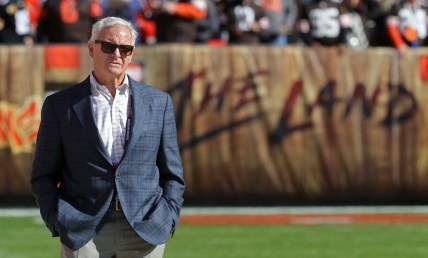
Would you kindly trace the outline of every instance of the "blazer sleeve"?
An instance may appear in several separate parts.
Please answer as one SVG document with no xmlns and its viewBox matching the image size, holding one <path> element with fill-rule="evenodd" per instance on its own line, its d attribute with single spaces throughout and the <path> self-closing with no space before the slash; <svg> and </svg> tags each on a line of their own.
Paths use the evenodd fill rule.
<svg viewBox="0 0 428 258">
<path fill-rule="evenodd" d="M 179 215 L 183 202 L 183 196 L 185 188 L 185 184 L 182 165 L 179 148 L 177 140 L 177 135 L 176 124 L 171 96 L 167 94 L 166 106 L 164 116 L 164 121 L 160 145 L 157 159 L 157 163 L 160 173 L 160 185 L 163 189 L 163 195 L 170 207 L 176 214 L 175 224 L 177 224 Z"/>
<path fill-rule="evenodd" d="M 60 174 L 63 162 L 62 147 L 58 121 L 55 115 L 55 112 L 49 97 L 48 97 L 43 104 L 41 114 L 41 122 L 38 133 L 36 144 L 35 156 L 33 163 L 30 183 L 32 192 L 36 199 L 37 205 L 39 206 L 41 215 L 46 224 L 53 236 L 58 236 L 58 233 L 56 229 L 57 213 L 58 188 L 60 181 Z"/>
</svg>

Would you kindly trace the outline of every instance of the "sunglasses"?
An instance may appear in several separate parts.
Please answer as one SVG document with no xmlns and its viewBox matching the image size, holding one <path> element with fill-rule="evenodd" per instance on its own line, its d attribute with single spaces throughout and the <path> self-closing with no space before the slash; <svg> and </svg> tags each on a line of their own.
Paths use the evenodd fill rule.
<svg viewBox="0 0 428 258">
<path fill-rule="evenodd" d="M 120 55 L 123 57 L 131 55 L 134 48 L 134 46 L 130 45 L 119 45 L 104 41 L 100 40 L 94 40 L 95 44 L 101 44 L 101 48 L 102 52 L 107 54 L 111 54 L 115 52 L 116 48 L 119 49 Z"/>
</svg>

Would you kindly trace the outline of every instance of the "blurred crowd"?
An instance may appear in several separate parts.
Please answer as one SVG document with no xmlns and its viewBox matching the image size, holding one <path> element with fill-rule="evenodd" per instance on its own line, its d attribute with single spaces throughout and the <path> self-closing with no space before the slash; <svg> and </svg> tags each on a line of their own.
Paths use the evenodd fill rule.
<svg viewBox="0 0 428 258">
<path fill-rule="evenodd" d="M 311 46 L 345 46 L 360 49 L 376 46 L 396 47 L 402 55 L 410 48 L 427 45 L 428 0 L 0 0 L 0 44 L 24 44 L 28 45 L 47 43 L 82 43 L 88 41 L 92 24 L 99 19 L 106 16 L 118 16 L 133 21 L 140 34 L 138 44 L 185 43 L 219 45 L 242 44 L 263 44 L 281 46 L 292 44 Z"/>
</svg>

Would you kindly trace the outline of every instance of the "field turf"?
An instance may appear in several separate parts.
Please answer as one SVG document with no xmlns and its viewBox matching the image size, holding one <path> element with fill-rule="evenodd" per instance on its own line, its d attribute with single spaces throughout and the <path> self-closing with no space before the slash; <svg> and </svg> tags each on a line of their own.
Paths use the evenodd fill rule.
<svg viewBox="0 0 428 258">
<path fill-rule="evenodd" d="M 258 258 L 262 257 L 271 258 L 337 258 L 428 258 L 428 224 L 419 223 L 415 224 L 327 224 L 301 225 L 284 224 L 274 225 L 203 225 L 181 224 L 174 236 L 167 245 L 164 258 Z M 0 258 L 53 258 L 58 257 L 59 247 L 59 238 L 51 238 L 50 234 L 38 216 L 11 217 L 0 216 Z"/>
<path fill-rule="evenodd" d="M 261 215 L 259 210 L 252 216 L 248 216 L 251 210 L 228 209 L 227 213 L 236 213 L 232 216 L 221 216 L 215 210 L 206 210 L 201 213 L 187 210 L 182 217 L 182 223 L 172 239 L 168 242 L 165 253 L 164 258 L 303 258 L 428 258 L 428 245 L 426 241 L 428 234 L 428 213 L 426 207 L 419 209 L 409 208 L 397 211 L 388 209 L 376 210 L 360 210 L 354 213 L 341 209 L 341 214 L 330 210 L 315 209 L 319 214 L 314 214 L 313 209 L 293 211 L 294 210 L 281 211 L 276 215 L 272 216 L 274 223 L 269 223 L 267 215 Z M 58 238 L 52 238 L 48 230 L 42 221 L 36 210 L 22 213 L 3 209 L 0 213 L 0 258 L 53 258 L 58 257 L 60 246 Z M 241 217 L 236 215 L 248 215 Z"/>
</svg>

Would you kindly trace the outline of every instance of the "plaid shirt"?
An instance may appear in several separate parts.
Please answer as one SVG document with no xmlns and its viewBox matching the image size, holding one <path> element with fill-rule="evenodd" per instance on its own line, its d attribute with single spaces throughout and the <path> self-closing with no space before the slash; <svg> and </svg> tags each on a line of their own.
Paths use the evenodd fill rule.
<svg viewBox="0 0 428 258">
<path fill-rule="evenodd" d="M 99 132 L 99 134 L 110 157 L 113 164 L 119 164 L 124 151 L 126 129 L 126 125 L 130 107 L 129 101 L 130 92 L 128 78 L 126 75 L 124 82 L 116 90 L 116 96 L 114 97 L 111 95 L 106 86 L 99 84 L 91 73 L 90 78 L 92 96 L 91 96 L 93 115 L 94 113 L 95 122 Z"/>
</svg>

